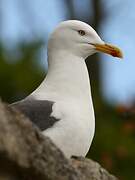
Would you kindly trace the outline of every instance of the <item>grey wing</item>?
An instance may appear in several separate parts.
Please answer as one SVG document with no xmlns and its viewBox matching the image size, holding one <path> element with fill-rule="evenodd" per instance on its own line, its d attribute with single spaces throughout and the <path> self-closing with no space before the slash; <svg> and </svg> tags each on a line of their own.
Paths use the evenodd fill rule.
<svg viewBox="0 0 135 180">
<path fill-rule="evenodd" d="M 31 99 L 29 100 L 25 100 L 14 103 L 10 105 L 10 106 L 14 107 L 20 111 L 24 114 L 37 126 L 42 130 L 49 128 L 55 124 L 59 119 L 58 119 L 54 117 L 50 116 L 52 112 L 52 109 L 54 102 L 46 100 L 39 100 Z"/>
</svg>

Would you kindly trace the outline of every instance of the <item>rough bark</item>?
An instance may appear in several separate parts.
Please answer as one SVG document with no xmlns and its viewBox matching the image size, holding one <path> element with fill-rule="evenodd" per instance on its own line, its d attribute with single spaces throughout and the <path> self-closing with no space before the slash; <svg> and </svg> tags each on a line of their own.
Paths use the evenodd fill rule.
<svg viewBox="0 0 135 180">
<path fill-rule="evenodd" d="M 26 117 L 14 109 L 1 102 L 0 103 L 0 180 L 99 180 L 103 179 L 104 180 L 114 180 L 118 179 L 111 175 L 105 170 L 97 163 L 91 160 L 83 158 L 69 160 L 65 158 L 62 152 L 53 144 L 49 138 L 43 136 L 39 129 L 34 126 Z"/>
</svg>

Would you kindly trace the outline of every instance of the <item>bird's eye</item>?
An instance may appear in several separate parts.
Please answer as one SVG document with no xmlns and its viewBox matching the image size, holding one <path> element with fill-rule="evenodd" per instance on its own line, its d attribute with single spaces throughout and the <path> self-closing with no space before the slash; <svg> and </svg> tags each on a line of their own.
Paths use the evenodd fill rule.
<svg viewBox="0 0 135 180">
<path fill-rule="evenodd" d="M 85 34 L 85 31 L 83 30 L 79 30 L 78 33 L 82 36 L 86 35 Z"/>
</svg>

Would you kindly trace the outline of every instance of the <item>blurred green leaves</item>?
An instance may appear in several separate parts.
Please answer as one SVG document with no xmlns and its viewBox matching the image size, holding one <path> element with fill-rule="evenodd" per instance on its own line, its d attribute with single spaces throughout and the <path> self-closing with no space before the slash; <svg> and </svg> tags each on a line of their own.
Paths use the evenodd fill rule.
<svg viewBox="0 0 135 180">
<path fill-rule="evenodd" d="M 96 132 L 94 140 L 88 156 L 94 159 L 100 163 L 107 169 L 121 179 L 128 180 L 128 179 L 133 180 L 135 177 L 134 173 L 135 161 L 135 112 L 133 109 L 135 110 L 135 106 L 134 105 L 129 108 L 127 113 L 127 111 L 125 107 L 121 112 L 120 108 L 112 107 L 102 101 L 102 105 L 100 107 L 98 100 L 95 103 L 95 107 L 99 108 L 95 108 L 96 114 Z M 129 117 L 124 115 L 128 113 Z M 98 104 L 96 107 L 96 103 L 98 103 Z"/>
<path fill-rule="evenodd" d="M 34 41 L 27 43 L 23 43 L 18 44 L 17 49 L 14 49 L 10 52 L 1 45 L 0 48 L 0 94 L 3 100 L 6 101 L 11 102 L 26 96 L 27 95 L 33 91 L 39 84 L 42 80 L 44 76 L 45 73 L 42 71 L 38 61 L 40 61 L 39 57 L 38 55 L 43 44 L 43 42 L 39 40 L 40 41 Z"/>
</svg>

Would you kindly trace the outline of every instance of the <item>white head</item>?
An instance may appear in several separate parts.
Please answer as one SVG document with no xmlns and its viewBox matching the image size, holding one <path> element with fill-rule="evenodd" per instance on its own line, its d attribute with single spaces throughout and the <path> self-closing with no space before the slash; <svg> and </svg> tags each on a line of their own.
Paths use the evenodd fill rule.
<svg viewBox="0 0 135 180">
<path fill-rule="evenodd" d="M 83 22 L 75 20 L 70 20 L 60 23 L 58 26 L 52 34 L 49 40 L 48 45 L 48 50 L 51 50 L 52 52 L 52 49 L 58 52 L 59 51 L 67 51 L 77 56 L 85 58 L 99 51 L 102 52 L 118 57 L 122 57 L 122 54 L 120 50 L 116 47 L 107 44 L 102 40 L 101 39 L 93 28 L 87 24 Z"/>
</svg>

